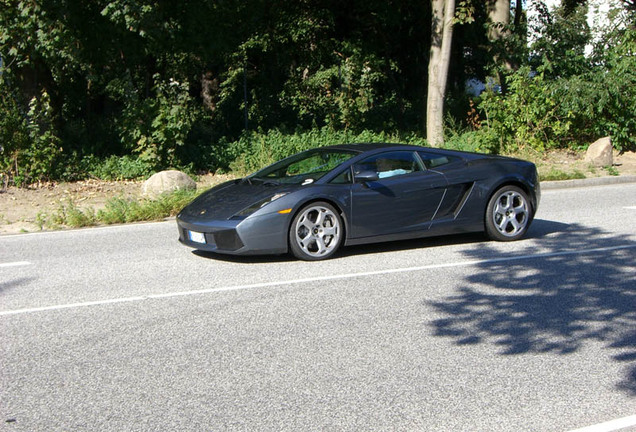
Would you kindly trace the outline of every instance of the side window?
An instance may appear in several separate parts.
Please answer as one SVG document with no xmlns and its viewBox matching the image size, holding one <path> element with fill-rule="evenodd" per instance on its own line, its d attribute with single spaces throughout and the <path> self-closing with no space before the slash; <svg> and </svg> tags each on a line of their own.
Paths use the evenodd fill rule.
<svg viewBox="0 0 636 432">
<path fill-rule="evenodd" d="M 347 168 L 347 169 L 330 181 L 331 184 L 352 184 L 351 168 Z"/>
<path fill-rule="evenodd" d="M 358 163 L 354 168 L 355 172 L 368 171 L 375 171 L 380 179 L 403 175 L 418 171 L 422 171 L 422 168 L 414 152 L 406 151 L 398 151 L 396 152 L 387 152 L 372 156 Z"/>
<path fill-rule="evenodd" d="M 453 156 L 447 156 L 433 153 L 423 152 L 418 153 L 427 169 L 432 169 L 457 161 L 461 159 Z"/>
</svg>

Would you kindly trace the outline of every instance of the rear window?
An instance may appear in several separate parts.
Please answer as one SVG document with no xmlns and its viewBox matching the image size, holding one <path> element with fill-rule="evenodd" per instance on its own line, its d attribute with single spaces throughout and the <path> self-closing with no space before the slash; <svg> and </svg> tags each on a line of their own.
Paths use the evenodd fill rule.
<svg viewBox="0 0 636 432">
<path fill-rule="evenodd" d="M 461 160 L 459 157 L 423 152 L 418 152 L 424 164 L 427 169 L 434 169 L 441 166 L 454 162 Z"/>
</svg>

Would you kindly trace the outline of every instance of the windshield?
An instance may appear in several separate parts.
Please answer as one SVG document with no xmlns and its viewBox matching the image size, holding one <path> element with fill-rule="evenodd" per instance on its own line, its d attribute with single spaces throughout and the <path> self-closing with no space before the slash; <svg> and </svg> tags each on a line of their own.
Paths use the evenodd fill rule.
<svg viewBox="0 0 636 432">
<path fill-rule="evenodd" d="M 349 159 L 358 154 L 356 151 L 317 149 L 303 152 L 280 161 L 256 173 L 249 177 L 250 180 L 268 181 L 272 182 L 290 184 L 310 184 L 317 180 Z"/>
</svg>

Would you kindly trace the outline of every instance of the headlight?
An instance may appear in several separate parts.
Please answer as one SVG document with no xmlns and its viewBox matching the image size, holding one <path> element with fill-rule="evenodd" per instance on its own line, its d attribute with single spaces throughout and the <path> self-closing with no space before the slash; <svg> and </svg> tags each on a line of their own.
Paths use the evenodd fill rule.
<svg viewBox="0 0 636 432">
<path fill-rule="evenodd" d="M 235 217 L 247 217 L 261 208 L 274 201 L 286 195 L 287 192 L 283 193 L 278 193 L 270 197 L 268 197 L 251 205 L 248 207 L 235 214 Z"/>
</svg>

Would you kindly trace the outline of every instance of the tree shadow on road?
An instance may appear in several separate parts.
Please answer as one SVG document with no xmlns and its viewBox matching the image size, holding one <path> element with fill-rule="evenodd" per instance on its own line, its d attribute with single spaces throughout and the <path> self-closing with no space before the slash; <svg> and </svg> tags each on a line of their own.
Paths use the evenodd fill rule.
<svg viewBox="0 0 636 432">
<path fill-rule="evenodd" d="M 472 260 L 483 261 L 465 281 L 465 286 L 459 288 L 459 293 L 438 302 L 432 302 L 432 306 L 446 317 L 433 321 L 435 335 L 454 339 L 457 345 L 489 343 L 499 346 L 501 355 L 511 355 L 529 353 L 553 353 L 564 355 L 575 352 L 589 342 L 599 342 L 609 349 L 614 360 L 625 364 L 627 373 L 617 386 L 624 391 L 636 395 L 636 243 L 600 230 L 579 225 L 553 224 L 544 221 L 534 226 L 529 236 L 533 240 L 518 243 L 521 247 L 514 252 L 515 256 L 531 255 L 535 257 L 498 261 L 502 256 L 492 243 L 481 244 L 465 252 L 466 257 Z"/>
<path fill-rule="evenodd" d="M 37 279 L 33 277 L 21 277 L 10 280 L 6 281 L 0 281 L 0 294 L 4 294 L 21 286 Z"/>
</svg>

